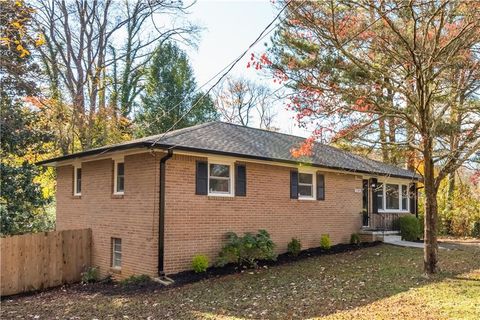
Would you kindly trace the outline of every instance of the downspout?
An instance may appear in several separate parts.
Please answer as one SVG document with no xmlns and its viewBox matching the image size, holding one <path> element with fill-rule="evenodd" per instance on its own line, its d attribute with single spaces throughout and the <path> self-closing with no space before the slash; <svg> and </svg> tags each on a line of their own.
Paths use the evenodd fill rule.
<svg viewBox="0 0 480 320">
<path fill-rule="evenodd" d="M 165 181 L 166 163 L 173 155 L 173 150 L 168 148 L 166 155 L 160 159 L 160 166 L 159 189 L 159 214 L 158 250 L 158 277 L 165 277 L 164 268 L 164 245 L 165 223 Z"/>
</svg>

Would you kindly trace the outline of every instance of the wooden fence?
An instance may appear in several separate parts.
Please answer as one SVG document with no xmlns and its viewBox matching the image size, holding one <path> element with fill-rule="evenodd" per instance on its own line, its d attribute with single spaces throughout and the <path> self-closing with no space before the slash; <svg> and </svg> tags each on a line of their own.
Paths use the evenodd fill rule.
<svg viewBox="0 0 480 320">
<path fill-rule="evenodd" d="M 80 229 L 78 230 L 67 230 L 12 236 L 0 239 L 1 258 L 0 263 L 1 271 L 1 295 L 4 296 L 46 288 L 79 281 L 82 273 L 91 263 L 91 229 Z"/>
</svg>

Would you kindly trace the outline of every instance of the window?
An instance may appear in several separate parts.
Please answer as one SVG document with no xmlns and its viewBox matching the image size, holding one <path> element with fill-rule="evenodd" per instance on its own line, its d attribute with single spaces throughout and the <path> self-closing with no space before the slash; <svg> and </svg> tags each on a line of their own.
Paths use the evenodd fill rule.
<svg viewBox="0 0 480 320">
<path fill-rule="evenodd" d="M 409 201 L 408 186 L 401 184 L 392 184 L 378 183 L 377 194 L 377 199 L 378 209 L 381 211 L 409 211 Z"/>
<path fill-rule="evenodd" d="M 379 210 L 383 210 L 384 206 L 383 205 L 383 183 L 378 183 L 376 187 L 377 195 L 377 207 Z"/>
<path fill-rule="evenodd" d="M 313 198 L 314 196 L 313 174 L 305 173 L 299 173 L 298 178 L 298 192 L 299 198 Z"/>
<path fill-rule="evenodd" d="M 407 185 L 401 185 L 402 191 L 401 190 L 402 208 L 403 210 L 407 210 L 408 208 L 408 199 L 409 195 L 408 193 L 408 189 Z"/>
<path fill-rule="evenodd" d="M 81 195 L 82 179 L 82 171 L 81 167 L 76 167 L 78 166 L 74 167 L 74 195 L 78 195 L 77 196 Z"/>
<path fill-rule="evenodd" d="M 117 194 L 123 194 L 124 192 L 124 182 L 125 178 L 124 175 L 125 171 L 124 166 L 124 162 L 116 161 L 115 160 L 114 185 L 115 190 L 114 193 Z"/>
<path fill-rule="evenodd" d="M 385 193 L 386 197 L 386 204 L 385 208 L 388 209 L 399 210 L 400 208 L 400 201 L 399 203 L 400 196 L 399 191 L 399 187 L 398 185 L 390 184 L 386 184 Z"/>
<path fill-rule="evenodd" d="M 232 195 L 231 178 L 231 165 L 221 164 L 209 164 L 209 194 L 220 195 Z"/>
<path fill-rule="evenodd" d="M 121 267 L 122 253 L 121 239 L 119 238 L 112 238 L 112 267 L 118 269 L 122 268 Z"/>
</svg>

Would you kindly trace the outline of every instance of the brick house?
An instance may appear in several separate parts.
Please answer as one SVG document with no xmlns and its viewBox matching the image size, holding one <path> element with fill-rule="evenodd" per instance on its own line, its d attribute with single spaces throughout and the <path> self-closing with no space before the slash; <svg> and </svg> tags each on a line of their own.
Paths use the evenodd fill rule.
<svg viewBox="0 0 480 320">
<path fill-rule="evenodd" d="M 409 171 L 365 158 L 323 144 L 314 144 L 312 157 L 299 159 L 292 157 L 290 150 L 303 142 L 305 138 L 219 122 L 211 122 L 154 136 L 90 150 L 44 161 L 38 164 L 55 166 L 57 171 L 56 216 L 56 229 L 92 228 L 92 263 L 99 267 L 102 275 L 113 273 L 122 278 L 135 274 L 161 275 L 174 273 L 189 269 L 193 255 L 207 254 L 213 262 L 221 248 L 225 233 L 231 231 L 240 233 L 265 229 L 271 234 L 279 252 L 284 252 L 292 237 L 300 238 L 303 248 L 318 247 L 321 234 L 329 234 L 333 243 L 348 243 L 351 235 L 363 229 L 389 229 L 394 227 L 392 216 L 416 213 L 416 183 L 418 176 Z"/>
</svg>

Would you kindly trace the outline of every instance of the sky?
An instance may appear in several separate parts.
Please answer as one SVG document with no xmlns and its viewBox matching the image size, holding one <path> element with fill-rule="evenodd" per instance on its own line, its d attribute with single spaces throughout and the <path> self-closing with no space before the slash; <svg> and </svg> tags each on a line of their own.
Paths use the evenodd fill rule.
<svg viewBox="0 0 480 320">
<path fill-rule="evenodd" d="M 235 59 L 255 40 L 262 31 L 274 18 L 278 11 L 270 0 L 247 0 L 243 1 L 235 0 L 200 0 L 189 9 L 190 13 L 188 19 L 204 29 L 200 32 L 200 39 L 198 43 L 198 48 L 186 48 L 195 73 L 198 85 L 202 85 Z M 279 128 L 281 132 L 305 136 L 309 133 L 294 126 L 293 113 L 286 111 L 282 102 L 274 106 L 277 116 L 274 125 Z M 236 76 L 243 76 L 259 82 L 273 86 L 273 80 L 261 75 L 253 69 L 247 69 L 246 65 L 250 57 L 250 52 L 237 65 L 229 75 Z M 253 53 L 263 52 L 265 48 L 264 43 L 268 41 L 269 35 L 252 49 Z M 213 82 L 203 88 L 208 89 Z"/>
</svg>

